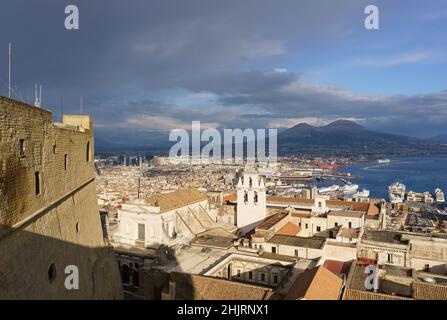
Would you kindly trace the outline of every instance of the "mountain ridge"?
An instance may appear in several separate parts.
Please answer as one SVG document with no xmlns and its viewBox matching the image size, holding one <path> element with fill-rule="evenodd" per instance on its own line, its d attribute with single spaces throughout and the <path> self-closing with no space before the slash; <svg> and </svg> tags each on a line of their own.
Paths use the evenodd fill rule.
<svg viewBox="0 0 447 320">
<path fill-rule="evenodd" d="M 278 149 L 282 154 L 305 153 L 327 155 L 367 155 L 371 156 L 376 155 L 414 155 L 447 153 L 447 145 L 442 143 L 430 140 L 425 140 L 404 136 L 377 132 L 369 130 L 354 121 L 346 120 L 338 120 L 323 126 L 313 126 L 308 124 L 300 123 L 278 134 Z"/>
</svg>

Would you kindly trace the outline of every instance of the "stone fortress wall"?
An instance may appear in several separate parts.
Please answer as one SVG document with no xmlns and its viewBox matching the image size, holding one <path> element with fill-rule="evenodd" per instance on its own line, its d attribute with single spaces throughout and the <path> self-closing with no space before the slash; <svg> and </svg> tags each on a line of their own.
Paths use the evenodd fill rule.
<svg viewBox="0 0 447 320">
<path fill-rule="evenodd" d="M 93 123 L 91 117 L 79 115 L 73 116 L 64 115 L 61 123 L 52 123 L 52 112 L 0 96 L 0 298 L 87 299 L 116 299 L 122 297 L 118 268 L 111 248 L 107 246 L 103 238 L 96 193 L 94 166 L 94 154 Z M 67 265 L 76 265 L 79 270 L 79 290 L 67 290 L 64 285 L 66 276 L 64 272 Z"/>
</svg>

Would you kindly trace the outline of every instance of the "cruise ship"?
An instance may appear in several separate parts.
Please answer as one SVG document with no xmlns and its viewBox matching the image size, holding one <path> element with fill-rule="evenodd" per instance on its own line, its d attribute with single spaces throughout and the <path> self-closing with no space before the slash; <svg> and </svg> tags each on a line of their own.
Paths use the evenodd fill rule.
<svg viewBox="0 0 447 320">
<path fill-rule="evenodd" d="M 325 187 L 321 188 L 318 190 L 319 194 L 323 194 L 331 192 L 334 192 L 340 189 L 340 186 L 338 185 L 331 185 L 333 186 Z"/>
<path fill-rule="evenodd" d="M 441 189 L 437 188 L 435 191 L 436 202 L 439 203 L 445 203 L 445 198 L 444 193 Z"/>
<path fill-rule="evenodd" d="M 370 191 L 366 189 L 361 190 L 363 191 L 359 191 L 353 196 L 356 198 L 368 198 L 370 194 Z"/>
<path fill-rule="evenodd" d="M 379 159 L 377 162 L 380 164 L 387 164 L 391 162 L 391 160 L 389 159 Z"/>
<path fill-rule="evenodd" d="M 339 189 L 343 194 L 345 196 L 350 196 L 354 195 L 357 191 L 359 187 L 357 184 L 347 184 Z"/>
<path fill-rule="evenodd" d="M 405 197 L 406 186 L 404 184 L 397 182 L 395 182 L 388 187 L 388 192 L 389 198 L 391 203 L 402 203 Z"/>
</svg>

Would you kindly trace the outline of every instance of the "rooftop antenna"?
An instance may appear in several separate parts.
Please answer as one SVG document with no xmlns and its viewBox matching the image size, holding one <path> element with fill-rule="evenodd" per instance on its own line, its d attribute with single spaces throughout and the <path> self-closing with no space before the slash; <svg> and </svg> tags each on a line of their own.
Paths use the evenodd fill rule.
<svg viewBox="0 0 447 320">
<path fill-rule="evenodd" d="M 61 97 L 61 122 L 63 121 L 64 109 L 64 100 L 62 95 Z"/>
<path fill-rule="evenodd" d="M 141 181 L 141 177 L 139 177 L 138 180 L 138 185 L 137 198 L 140 199 L 140 195 Z"/>
<path fill-rule="evenodd" d="M 40 85 L 40 87 L 39 91 L 40 91 L 39 95 L 40 107 L 42 104 L 42 85 Z"/>
<path fill-rule="evenodd" d="M 9 78 L 8 87 L 8 97 L 11 98 L 11 43 L 9 43 L 9 55 L 8 72 L 8 80 Z"/>
<path fill-rule="evenodd" d="M 34 106 L 36 107 L 40 107 L 41 105 L 40 99 L 38 95 L 37 82 L 35 85 L 35 101 Z"/>
</svg>

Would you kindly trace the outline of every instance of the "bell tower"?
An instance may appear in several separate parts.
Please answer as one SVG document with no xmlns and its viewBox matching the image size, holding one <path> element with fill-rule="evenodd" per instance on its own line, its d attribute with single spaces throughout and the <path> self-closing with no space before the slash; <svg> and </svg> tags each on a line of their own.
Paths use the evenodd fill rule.
<svg viewBox="0 0 447 320">
<path fill-rule="evenodd" d="M 262 220 L 267 216 L 266 201 L 266 190 L 263 179 L 258 174 L 256 171 L 245 171 L 242 178 L 240 178 L 237 187 L 237 219 L 236 223 L 237 227 L 243 227 Z"/>
</svg>

